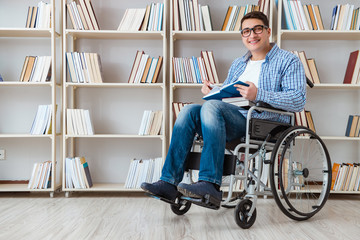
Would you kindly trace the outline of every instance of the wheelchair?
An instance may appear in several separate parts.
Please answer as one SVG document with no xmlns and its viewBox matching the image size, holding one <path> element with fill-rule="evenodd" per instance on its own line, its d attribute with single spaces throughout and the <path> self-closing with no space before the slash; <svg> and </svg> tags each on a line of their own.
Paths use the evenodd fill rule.
<svg viewBox="0 0 360 240">
<path fill-rule="evenodd" d="M 329 196 L 331 184 L 331 160 L 325 144 L 317 134 L 308 128 L 301 126 L 295 126 L 295 114 L 278 109 L 273 108 L 269 104 L 259 103 L 248 109 L 246 136 L 238 142 L 227 143 L 224 159 L 223 180 L 221 189 L 227 194 L 223 194 L 223 199 L 219 202 L 206 194 L 202 199 L 189 198 L 184 196 L 178 196 L 175 202 L 170 202 L 172 211 L 178 215 L 184 215 L 190 208 L 192 203 L 216 210 L 222 207 L 235 209 L 234 217 L 238 226 L 244 229 L 250 228 L 256 220 L 256 204 L 259 196 L 272 196 L 282 212 L 291 219 L 299 221 L 309 219 L 322 209 Z M 185 178 L 192 184 L 195 172 L 199 169 L 202 143 L 201 139 L 195 139 L 193 149 L 187 157 L 186 164 Z M 267 111 L 290 116 L 290 123 L 288 124 L 259 119 L 251 118 L 253 111 Z"/>
</svg>

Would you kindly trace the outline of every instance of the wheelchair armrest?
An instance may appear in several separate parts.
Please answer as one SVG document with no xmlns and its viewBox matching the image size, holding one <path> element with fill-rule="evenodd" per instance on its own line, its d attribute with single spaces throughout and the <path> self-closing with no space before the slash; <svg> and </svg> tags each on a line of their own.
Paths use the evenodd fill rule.
<svg viewBox="0 0 360 240">
<path fill-rule="evenodd" d="M 282 109 L 276 108 L 275 108 L 269 104 L 261 101 L 260 101 L 258 102 L 257 102 L 255 106 L 258 107 L 268 109 L 270 109 L 281 112 L 288 112 Z M 257 111 L 259 111 L 258 108 Z"/>
</svg>

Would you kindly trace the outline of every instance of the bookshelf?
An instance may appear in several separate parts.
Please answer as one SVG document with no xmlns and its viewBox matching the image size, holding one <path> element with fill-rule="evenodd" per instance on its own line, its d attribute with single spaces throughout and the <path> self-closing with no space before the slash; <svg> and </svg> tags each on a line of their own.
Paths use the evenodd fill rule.
<svg viewBox="0 0 360 240">
<path fill-rule="evenodd" d="M 290 30 L 286 29 L 284 20 L 283 1 L 278 1 L 277 38 L 278 45 L 283 49 L 305 51 L 308 58 L 315 58 L 321 84 L 315 84 L 313 89 L 308 88 L 308 93 L 305 109 L 311 111 L 313 116 L 317 133 L 324 141 L 329 151 L 332 162 L 343 163 L 359 163 L 360 156 L 359 147 L 359 137 L 346 137 L 345 132 L 349 115 L 354 114 L 359 114 L 359 90 L 360 86 L 357 84 L 343 84 L 344 77 L 349 56 L 351 52 L 359 49 L 360 37 L 360 30 L 330 30 L 333 8 L 338 4 L 353 4 L 356 8 L 360 7 L 358 1 L 337 1 L 333 0 L 327 1 L 323 0 L 303 1 L 302 4 L 310 4 L 319 5 L 323 23 L 325 30 Z M 333 191 L 332 189 L 331 194 L 359 194 L 359 191 Z"/>
<path fill-rule="evenodd" d="M 77 191 L 82 192 L 86 191 L 93 192 L 105 191 L 126 192 L 141 192 L 141 189 L 126 189 L 124 185 L 131 160 L 135 158 L 139 159 L 160 157 L 164 159 L 166 150 L 166 126 L 165 128 L 167 105 L 166 81 L 167 67 L 167 52 L 166 23 L 168 5 L 167 1 L 156 1 L 164 4 L 163 27 L 161 31 L 116 31 L 127 8 L 144 8 L 152 2 L 146 1 L 106 1 L 102 0 L 92 1 L 93 8 L 101 30 L 74 30 L 65 7 L 70 1 L 62 0 L 61 3 L 64 10 L 62 14 L 63 30 L 63 49 L 62 53 L 63 61 L 63 128 L 66 129 L 66 110 L 70 108 L 80 108 L 89 110 L 94 131 L 94 135 L 69 135 L 64 130 L 63 149 L 63 169 L 65 169 L 65 157 L 83 156 L 88 163 L 94 187 L 83 189 L 65 188 L 65 171 L 62 172 L 63 190 L 68 197 L 71 192 Z M 95 52 L 100 54 L 103 83 L 76 83 L 70 82 L 66 63 L 65 52 Z M 143 51 L 153 57 L 164 56 L 163 65 L 157 83 L 145 84 L 129 84 L 128 81 L 137 50 Z M 142 117 L 144 110 L 163 110 L 163 116 L 162 131 L 160 135 L 138 135 Z"/>
<path fill-rule="evenodd" d="M 170 76 L 169 97 L 169 131 L 172 132 L 172 128 L 175 121 L 172 102 L 189 102 L 201 104 L 203 103 L 201 90 L 202 84 L 186 83 L 175 83 L 174 78 L 174 72 L 172 62 L 172 57 L 200 57 L 200 51 L 205 50 L 213 51 L 216 67 L 221 85 L 227 77 L 227 73 L 232 61 L 246 53 L 247 49 L 242 45 L 241 36 L 238 31 L 221 31 L 224 22 L 228 7 L 233 5 L 242 6 L 249 4 L 257 5 L 259 1 L 218 1 L 212 0 L 208 1 L 200 0 L 198 2 L 201 6 L 208 5 L 210 10 L 210 16 L 212 24 L 212 31 L 187 31 L 181 30 L 175 31 L 173 27 L 174 23 L 173 14 L 170 14 L 170 34 L 169 67 Z M 271 0 L 269 4 L 269 22 L 271 29 L 274 21 L 274 7 L 275 2 Z M 170 0 L 170 12 L 172 12 L 174 2 Z"/>
<path fill-rule="evenodd" d="M 0 98 L 2 102 L 0 109 L 1 113 L 0 130 L 0 149 L 5 150 L 5 160 L 0 160 L 0 192 L 48 192 L 52 198 L 55 191 L 60 188 L 59 166 L 57 162 L 59 152 L 60 132 L 55 110 L 60 101 L 61 93 L 60 84 L 57 77 L 57 67 L 51 67 L 51 79 L 47 82 L 20 82 L 19 80 L 25 57 L 30 55 L 35 56 L 51 56 L 51 66 L 56 66 L 58 57 L 57 52 L 60 41 L 59 26 L 56 19 L 58 15 L 55 9 L 56 2 L 52 0 L 44 2 L 51 4 L 51 18 L 50 17 L 51 27 L 42 29 L 30 28 L 25 28 L 28 6 L 37 6 L 39 1 L 0 1 L 1 6 L 0 15 L 0 73 L 4 80 L 0 85 Z M 32 173 L 33 165 L 37 162 L 52 161 L 50 187 L 43 189 L 28 189 L 28 182 Z M 52 133 L 41 135 L 31 135 L 30 131 L 37 109 L 40 104 L 50 104 L 52 108 L 51 115 Z"/>
</svg>

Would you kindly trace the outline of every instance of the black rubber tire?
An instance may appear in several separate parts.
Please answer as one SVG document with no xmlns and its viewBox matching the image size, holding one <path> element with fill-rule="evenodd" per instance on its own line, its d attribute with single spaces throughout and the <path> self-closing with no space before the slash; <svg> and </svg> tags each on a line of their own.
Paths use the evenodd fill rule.
<svg viewBox="0 0 360 240">
<path fill-rule="evenodd" d="M 251 217 L 248 217 L 247 215 L 252 205 L 253 204 L 251 200 L 247 199 L 244 199 L 236 206 L 235 211 L 235 220 L 238 226 L 242 228 L 243 229 L 247 229 L 251 227 L 255 222 L 256 218 L 256 207 Z"/>
<path fill-rule="evenodd" d="M 280 136 L 274 147 L 273 152 L 271 159 L 272 163 L 270 167 L 270 182 L 273 193 L 274 198 L 281 211 L 287 216 L 292 219 L 299 221 L 308 219 L 316 214 L 324 205 L 328 198 L 330 192 L 331 180 L 331 162 L 329 154 L 325 145 L 318 135 L 309 129 L 301 126 L 296 126 L 288 129 Z M 328 173 L 326 184 L 322 193 L 323 197 L 318 207 L 314 211 L 304 212 L 298 209 L 290 202 L 285 190 L 282 180 L 281 167 L 280 172 L 276 173 L 275 161 L 278 161 L 276 154 L 280 147 L 284 147 L 282 151 L 283 153 L 290 146 L 296 137 L 303 134 L 311 135 L 310 139 L 316 139 L 321 146 L 325 154 Z M 280 167 L 283 163 L 283 157 L 280 160 Z M 279 195 L 279 189 L 282 192 Z"/>
<path fill-rule="evenodd" d="M 187 212 L 188 212 L 191 206 L 191 202 L 187 201 L 183 204 L 184 203 L 180 203 L 180 201 L 185 201 L 183 200 L 177 199 L 177 204 L 172 204 L 171 206 L 171 210 L 177 215 L 183 215 Z"/>
</svg>

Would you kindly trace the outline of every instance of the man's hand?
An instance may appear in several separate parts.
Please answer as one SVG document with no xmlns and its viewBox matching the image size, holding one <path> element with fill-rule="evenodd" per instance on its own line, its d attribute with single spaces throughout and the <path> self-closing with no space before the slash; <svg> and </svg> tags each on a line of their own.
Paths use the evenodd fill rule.
<svg viewBox="0 0 360 240">
<path fill-rule="evenodd" d="M 256 99 L 257 93 L 257 88 L 254 84 L 254 83 L 246 81 L 247 84 L 249 84 L 249 86 L 240 85 L 238 84 L 234 85 L 243 97 L 248 100 L 253 101 Z"/>
<path fill-rule="evenodd" d="M 204 95 L 206 95 L 211 91 L 213 87 L 210 83 L 209 81 L 204 81 L 202 86 L 201 91 Z"/>
</svg>

